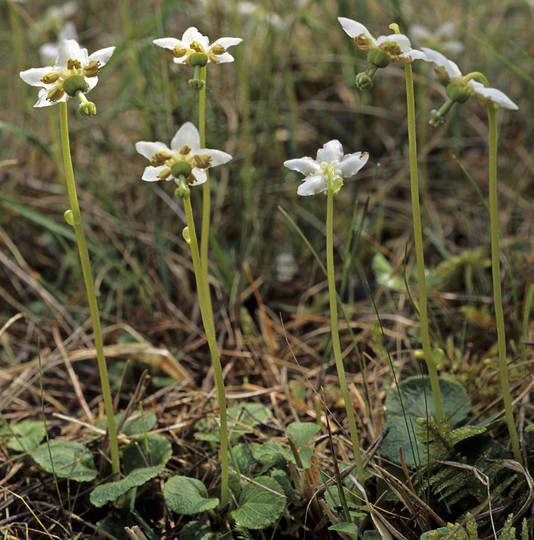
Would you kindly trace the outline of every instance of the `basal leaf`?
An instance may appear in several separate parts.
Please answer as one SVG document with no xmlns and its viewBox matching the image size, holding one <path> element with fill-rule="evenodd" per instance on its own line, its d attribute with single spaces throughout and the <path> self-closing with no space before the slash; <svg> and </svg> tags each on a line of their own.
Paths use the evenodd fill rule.
<svg viewBox="0 0 534 540">
<path fill-rule="evenodd" d="M 132 488 L 141 486 L 162 472 L 164 468 L 162 465 L 152 467 L 135 469 L 124 478 L 120 480 L 99 485 L 90 493 L 90 500 L 93 505 L 97 507 L 101 507 L 108 502 L 115 501 L 120 497 L 126 493 Z"/>
<path fill-rule="evenodd" d="M 199 480 L 183 476 L 172 476 L 165 484 L 163 491 L 165 500 L 169 507 L 176 513 L 190 515 L 213 509 L 219 505 L 219 499 L 215 498 L 209 498 L 207 490 L 203 483 Z"/>
<path fill-rule="evenodd" d="M 291 436 L 295 443 L 297 449 L 301 447 L 310 441 L 318 432 L 320 428 L 317 424 L 308 422 L 295 422 L 288 425 L 286 429 L 287 433 Z"/>
<path fill-rule="evenodd" d="M 96 478 L 97 473 L 94 467 L 93 457 L 89 450 L 80 443 L 57 440 L 50 440 L 49 445 L 45 442 L 30 452 L 31 456 L 37 464 L 41 466 L 47 472 L 56 474 L 59 478 L 66 478 L 80 482 L 91 481 Z"/>
<path fill-rule="evenodd" d="M 239 500 L 238 509 L 232 512 L 232 516 L 236 522 L 237 527 L 257 530 L 267 527 L 275 523 L 282 513 L 286 504 L 286 499 L 281 486 L 277 481 L 269 477 L 257 477 L 254 483 L 247 484 L 241 493 Z"/>
<path fill-rule="evenodd" d="M 162 436 L 157 434 L 149 433 L 146 437 L 140 436 L 133 439 L 125 449 L 123 455 L 123 461 L 125 472 L 128 473 L 133 470 L 146 467 L 166 464 L 172 454 L 172 446 L 169 440 Z M 147 443 L 148 445 L 148 451 L 147 453 Z M 150 455 L 150 460 L 148 453 L 149 451 Z"/>
<path fill-rule="evenodd" d="M 42 441 L 46 434 L 46 429 L 44 423 L 41 421 L 25 421 L 11 427 L 9 432 L 13 434 L 13 436 L 7 440 L 7 447 L 13 450 L 21 452 L 30 451 L 36 448 Z"/>
</svg>

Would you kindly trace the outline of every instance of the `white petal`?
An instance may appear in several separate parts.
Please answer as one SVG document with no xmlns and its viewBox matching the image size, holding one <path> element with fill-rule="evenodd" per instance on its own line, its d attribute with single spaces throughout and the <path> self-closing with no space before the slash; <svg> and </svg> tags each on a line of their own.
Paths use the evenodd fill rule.
<svg viewBox="0 0 534 540">
<path fill-rule="evenodd" d="M 376 45 L 376 40 L 367 29 L 364 25 L 353 20 L 343 17 L 338 17 L 338 20 L 346 33 L 351 37 L 354 38 L 361 36 L 362 34 L 369 40 L 372 45 Z"/>
<path fill-rule="evenodd" d="M 216 45 L 220 45 L 227 49 L 232 46 L 234 46 L 242 42 L 242 38 L 223 37 L 217 40 L 211 45 L 210 49 L 211 49 Z"/>
<path fill-rule="evenodd" d="M 200 135 L 194 124 L 190 122 L 185 122 L 178 130 L 171 142 L 170 147 L 172 150 L 179 151 L 184 146 L 189 146 L 196 154 L 200 147 Z"/>
<path fill-rule="evenodd" d="M 182 42 L 184 46 L 189 48 L 192 42 L 195 41 L 199 42 L 206 50 L 209 48 L 209 39 L 201 34 L 196 27 L 189 27 L 184 33 L 182 38 Z"/>
<path fill-rule="evenodd" d="M 230 53 L 226 52 L 220 55 L 217 55 L 217 63 L 227 63 L 234 62 L 234 58 Z"/>
<path fill-rule="evenodd" d="M 61 71 L 50 67 L 44 67 L 42 68 L 34 68 L 24 71 L 19 74 L 22 80 L 28 84 L 33 86 L 40 87 L 51 88 L 51 86 L 40 81 L 46 75 L 54 71 Z"/>
<path fill-rule="evenodd" d="M 194 186 L 196 186 L 205 183 L 207 180 L 207 175 L 205 171 L 201 169 L 196 168 L 192 168 L 192 173 L 196 180 L 194 182 L 189 185 Z"/>
<path fill-rule="evenodd" d="M 156 153 L 163 151 L 171 152 L 165 144 L 161 142 L 152 142 L 140 141 L 135 144 L 135 147 L 138 153 L 139 153 L 149 160 L 152 161 Z"/>
<path fill-rule="evenodd" d="M 66 67 L 69 59 L 75 59 L 81 62 L 82 66 L 86 66 L 88 63 L 88 54 L 86 49 L 81 47 L 75 40 L 64 40 L 60 43 L 59 48 L 58 57 L 56 58 L 55 65 L 59 67 Z"/>
<path fill-rule="evenodd" d="M 449 79 L 450 80 L 462 77 L 462 74 L 458 66 L 452 61 L 448 59 L 443 55 L 437 51 L 429 48 L 422 47 L 421 50 L 426 54 L 426 59 L 435 65 L 436 67 L 444 69 Z"/>
<path fill-rule="evenodd" d="M 305 180 L 298 188 L 297 194 L 303 196 L 308 196 L 318 194 L 323 192 L 328 189 L 328 180 L 323 175 L 307 176 Z"/>
<path fill-rule="evenodd" d="M 410 51 L 401 55 L 399 55 L 403 58 L 408 58 L 412 60 L 427 60 L 427 57 L 425 53 L 416 49 L 411 49 Z"/>
<path fill-rule="evenodd" d="M 47 99 L 48 94 L 49 90 L 44 88 L 39 91 L 39 96 L 38 100 L 34 106 L 35 107 L 43 107 L 50 106 L 54 105 L 59 102 L 64 102 L 68 101 L 69 97 L 66 93 L 58 100 L 53 102 Z"/>
<path fill-rule="evenodd" d="M 503 107 L 513 110 L 517 110 L 518 106 L 505 94 L 501 91 L 497 89 L 493 88 L 488 88 L 484 87 L 481 83 L 477 83 L 477 81 L 472 81 L 471 84 L 475 92 L 484 98 L 484 100 L 489 100 Z"/>
<path fill-rule="evenodd" d="M 97 85 L 98 81 L 98 77 L 94 76 L 96 77 L 89 77 L 85 78 L 88 87 L 85 93 L 87 93 L 89 92 Z"/>
<path fill-rule="evenodd" d="M 320 166 L 318 162 L 310 157 L 305 157 L 301 158 L 288 160 L 284 162 L 284 166 L 289 169 L 297 171 L 305 175 L 305 176 L 312 175 L 320 170 Z"/>
<path fill-rule="evenodd" d="M 407 53 L 411 51 L 412 47 L 410 41 L 408 37 L 402 34 L 393 34 L 386 36 L 380 36 L 377 40 L 377 45 L 379 46 L 384 43 L 390 43 L 392 42 L 397 44 L 400 49 L 403 53 Z"/>
<path fill-rule="evenodd" d="M 88 64 L 92 61 L 100 61 L 100 67 L 104 66 L 112 55 L 116 47 L 112 46 L 97 51 L 91 54 L 88 58 Z"/>
<path fill-rule="evenodd" d="M 349 178 L 353 176 L 367 163 L 369 156 L 367 152 L 359 152 L 351 154 L 345 155 L 340 163 L 339 162 L 338 169 L 340 170 L 342 178 Z"/>
<path fill-rule="evenodd" d="M 225 152 L 213 149 L 200 149 L 196 154 L 204 156 L 208 156 L 211 158 L 210 167 L 212 167 L 227 163 L 232 159 L 231 155 Z"/>
<path fill-rule="evenodd" d="M 168 37 L 170 38 L 161 38 L 153 40 L 153 43 L 158 46 L 164 48 L 172 50 L 178 45 L 182 44 L 182 43 L 179 39 Z"/>
<path fill-rule="evenodd" d="M 332 162 L 341 160 L 343 156 L 343 149 L 341 143 L 337 140 L 333 140 L 324 144 L 322 148 L 318 150 L 317 155 L 317 161 L 320 162 L 332 163 Z"/>
<path fill-rule="evenodd" d="M 162 179 L 158 175 L 166 168 L 165 166 L 155 167 L 151 166 L 147 166 L 144 171 L 142 176 L 142 180 L 150 182 L 159 181 Z M 171 177 L 169 175 L 169 180 Z"/>
</svg>

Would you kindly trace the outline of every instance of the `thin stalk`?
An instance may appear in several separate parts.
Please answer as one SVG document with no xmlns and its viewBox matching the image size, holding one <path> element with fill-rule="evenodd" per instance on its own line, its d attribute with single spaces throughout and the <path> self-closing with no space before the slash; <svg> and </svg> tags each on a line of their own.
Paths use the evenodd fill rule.
<svg viewBox="0 0 534 540">
<path fill-rule="evenodd" d="M 497 329 L 499 365 L 501 380 L 501 386 L 505 411 L 505 419 L 508 429 L 513 452 L 515 460 L 521 464 L 522 460 L 517 432 L 514 420 L 506 354 L 506 340 L 500 274 L 499 221 L 497 191 L 497 134 L 496 107 L 490 103 L 487 107 L 489 130 L 489 195 L 491 250 L 492 274 L 495 313 Z"/>
<path fill-rule="evenodd" d="M 364 473 L 363 462 L 359 444 L 359 440 L 355 416 L 349 391 L 347 384 L 340 343 L 338 319 L 338 309 L 334 268 L 333 231 L 333 172 L 329 169 L 328 176 L 327 207 L 326 228 L 326 242 L 327 274 L 329 294 L 331 325 L 332 345 L 340 387 L 344 401 L 348 419 L 350 432 L 359 481 L 363 486 L 364 478 Z"/>
<path fill-rule="evenodd" d="M 420 205 L 419 198 L 416 129 L 415 104 L 412 68 L 410 64 L 405 64 L 407 107 L 407 113 L 409 148 L 410 179 L 413 221 L 419 295 L 419 309 L 421 336 L 424 356 L 429 374 L 431 385 L 436 416 L 438 422 L 443 418 L 442 403 L 436 364 L 433 358 L 429 335 L 429 326 L 427 310 L 427 291 L 426 282 Z"/>
<path fill-rule="evenodd" d="M 204 282 L 208 285 L 208 254 L 211 208 L 211 197 L 209 173 L 206 169 L 207 179 L 203 185 L 201 234 L 200 257 Z M 205 148 L 206 141 L 205 132 L 205 120 L 206 82 L 207 70 L 205 65 L 200 71 L 200 78 L 205 82 L 199 92 L 199 114 L 198 127 L 200 138 L 200 147 Z"/>
<path fill-rule="evenodd" d="M 93 326 L 96 353 L 108 430 L 109 442 L 113 473 L 117 480 L 120 473 L 120 466 L 118 444 L 114 416 L 113 403 L 106 362 L 104 354 L 103 342 L 100 319 L 93 278 L 77 195 L 71 156 L 68 128 L 68 111 L 66 102 L 60 102 L 60 129 L 67 190 L 70 204 L 70 216 L 66 216 L 75 231 L 85 285 L 88 303 Z"/>
<path fill-rule="evenodd" d="M 213 369 L 219 411 L 221 442 L 221 503 L 223 507 L 228 501 L 228 433 L 225 388 L 221 362 L 218 351 L 210 299 L 209 285 L 204 280 L 204 269 L 201 262 L 190 197 L 184 197 L 184 206 L 189 236 L 187 240 L 190 247 L 196 282 L 202 319 L 211 357 Z"/>
</svg>

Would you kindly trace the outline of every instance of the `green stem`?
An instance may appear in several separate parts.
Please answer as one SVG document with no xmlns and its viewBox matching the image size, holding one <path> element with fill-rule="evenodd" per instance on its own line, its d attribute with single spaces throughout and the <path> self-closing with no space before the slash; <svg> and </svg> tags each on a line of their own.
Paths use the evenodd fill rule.
<svg viewBox="0 0 534 540">
<path fill-rule="evenodd" d="M 113 473 L 117 480 L 120 473 L 120 466 L 118 444 L 114 416 L 113 403 L 104 351 L 98 306 L 95 292 L 94 283 L 77 195 L 71 156 L 68 129 L 68 111 L 66 102 L 60 102 L 60 128 L 67 189 L 70 205 L 70 216 L 76 236 L 89 307 L 93 328 L 97 361 L 100 377 L 108 430 L 109 441 Z"/>
<path fill-rule="evenodd" d="M 200 257 L 202 266 L 202 274 L 204 279 L 204 283 L 208 284 L 208 252 L 211 208 L 211 197 L 209 175 L 209 171 L 205 170 L 208 176 L 207 180 L 203 185 L 202 212 L 201 235 Z M 206 85 L 205 83 L 199 93 L 199 124 L 198 128 L 200 136 L 200 147 L 204 148 L 206 143 L 205 136 L 205 107 Z M 207 70 L 205 66 L 201 68 L 200 77 L 202 80 L 206 81 Z"/>
<path fill-rule="evenodd" d="M 419 195 L 417 156 L 416 126 L 414 88 L 411 64 L 405 64 L 406 83 L 409 150 L 410 178 L 415 249 L 416 253 L 417 273 L 419 292 L 419 309 L 422 346 L 431 384 L 436 417 L 439 422 L 443 416 L 441 395 L 436 363 L 433 358 L 430 342 L 427 308 L 427 293 L 423 245 L 423 241 Z"/>
<path fill-rule="evenodd" d="M 506 340 L 502 299 L 499 256 L 500 252 L 499 243 L 499 224 L 497 190 L 497 134 L 496 107 L 492 104 L 487 106 L 489 130 L 489 196 L 490 218 L 491 251 L 492 273 L 495 313 L 497 329 L 499 364 L 501 379 L 501 386 L 505 411 L 505 418 L 509 433 L 513 452 L 515 460 L 521 463 L 522 461 L 518 437 L 514 420 L 506 354 Z"/>
<path fill-rule="evenodd" d="M 364 472 L 362 456 L 360 451 L 358 434 L 355 416 L 349 391 L 347 384 L 340 343 L 338 319 L 338 309 L 334 268 L 333 231 L 333 172 L 329 169 L 328 174 L 327 208 L 326 229 L 326 244 L 327 272 L 330 307 L 331 325 L 332 345 L 340 387 L 344 401 L 348 419 L 350 432 L 359 481 L 363 486 L 364 478 Z"/>
<path fill-rule="evenodd" d="M 225 388 L 221 362 L 218 351 L 210 299 L 209 285 L 204 280 L 203 268 L 200 257 L 190 197 L 184 197 L 184 207 L 189 235 L 188 242 L 190 247 L 199 299 L 201 314 L 210 352 L 214 375 L 219 412 L 221 440 L 221 503 L 223 507 L 228 501 L 228 434 L 226 404 Z"/>
</svg>

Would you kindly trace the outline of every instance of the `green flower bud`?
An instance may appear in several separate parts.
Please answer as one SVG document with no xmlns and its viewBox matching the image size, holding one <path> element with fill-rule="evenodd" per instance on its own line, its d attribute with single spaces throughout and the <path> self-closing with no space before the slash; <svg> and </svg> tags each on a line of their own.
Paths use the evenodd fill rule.
<svg viewBox="0 0 534 540">
<path fill-rule="evenodd" d="M 178 161 L 171 165 L 171 172 L 173 177 L 177 179 L 183 176 L 186 178 L 191 174 L 192 168 L 190 164 L 185 161 Z"/>
<path fill-rule="evenodd" d="M 446 89 L 446 93 L 448 97 L 452 100 L 460 103 L 464 103 L 469 99 L 470 95 L 467 90 L 465 86 L 458 85 L 454 83 L 449 83 Z"/>
<path fill-rule="evenodd" d="M 373 87 L 373 78 L 366 72 L 360 72 L 362 73 L 358 73 L 355 80 L 356 86 L 360 91 L 363 90 L 369 89 Z"/>
<path fill-rule="evenodd" d="M 83 76 L 79 75 L 75 75 L 66 79 L 63 85 L 64 91 L 71 97 L 75 97 L 78 92 L 85 92 L 87 89 L 87 84 Z"/>
</svg>

